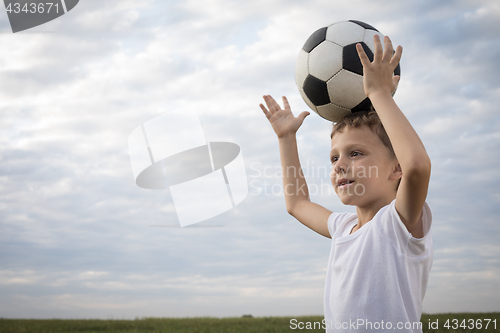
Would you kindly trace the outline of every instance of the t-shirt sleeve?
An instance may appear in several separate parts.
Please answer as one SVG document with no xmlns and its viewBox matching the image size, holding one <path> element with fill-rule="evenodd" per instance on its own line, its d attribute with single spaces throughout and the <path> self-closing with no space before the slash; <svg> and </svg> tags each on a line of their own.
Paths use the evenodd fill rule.
<svg viewBox="0 0 500 333">
<path fill-rule="evenodd" d="M 330 235 L 333 239 L 334 234 L 337 232 L 344 222 L 356 215 L 357 214 L 349 213 L 337 213 L 333 212 L 329 217 L 328 222 L 328 229 L 330 233 Z"/>
<path fill-rule="evenodd" d="M 383 218 L 384 222 L 384 228 L 385 232 L 401 253 L 411 256 L 423 256 L 429 253 L 432 249 L 432 239 L 431 230 L 432 216 L 430 208 L 426 202 L 424 204 L 421 217 L 422 219 L 423 233 L 425 235 L 421 238 L 416 238 L 411 235 L 402 221 L 395 207 L 395 199 L 389 206 L 385 213 Z"/>
</svg>

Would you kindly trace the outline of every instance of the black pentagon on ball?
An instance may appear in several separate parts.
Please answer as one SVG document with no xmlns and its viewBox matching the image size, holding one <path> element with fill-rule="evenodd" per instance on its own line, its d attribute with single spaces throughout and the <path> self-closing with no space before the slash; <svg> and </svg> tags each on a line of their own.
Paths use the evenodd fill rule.
<svg viewBox="0 0 500 333">
<path fill-rule="evenodd" d="M 372 104 L 368 97 L 361 102 L 353 108 L 352 107 L 351 112 L 369 111 L 372 110 Z"/>
<path fill-rule="evenodd" d="M 305 43 L 303 47 L 303 51 L 310 52 L 317 46 L 326 39 L 326 37 L 327 27 L 325 27 L 317 30 L 313 33 L 310 36 Z"/>
<path fill-rule="evenodd" d="M 306 78 L 304 82 L 303 87 L 304 92 L 308 98 L 315 106 L 319 106 L 324 105 L 330 103 L 330 99 L 329 96 L 326 82 L 323 81 L 309 74 Z"/>
<path fill-rule="evenodd" d="M 343 68 L 347 70 L 355 73 L 363 76 L 363 67 L 359 58 L 356 48 L 356 43 L 347 45 L 343 49 Z M 373 53 L 365 43 L 361 42 L 363 48 L 370 61 L 373 61 Z"/>
<path fill-rule="evenodd" d="M 357 24 L 366 29 L 373 30 L 378 32 L 378 30 L 372 26 L 368 24 L 361 21 L 354 20 L 350 20 L 348 21 L 356 24 Z"/>
</svg>

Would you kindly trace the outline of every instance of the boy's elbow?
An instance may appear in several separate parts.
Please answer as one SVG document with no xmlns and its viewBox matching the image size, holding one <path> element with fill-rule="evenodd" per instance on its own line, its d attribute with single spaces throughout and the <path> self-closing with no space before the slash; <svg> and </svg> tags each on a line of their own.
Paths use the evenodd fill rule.
<svg viewBox="0 0 500 333">
<path fill-rule="evenodd" d="M 431 161 L 428 155 L 423 156 L 425 157 L 420 158 L 418 162 L 416 163 L 416 167 L 420 172 L 425 173 L 430 175 L 431 169 Z"/>
<path fill-rule="evenodd" d="M 293 217 L 294 215 L 294 206 L 287 206 L 287 210 L 288 214 L 292 215 Z"/>
<path fill-rule="evenodd" d="M 297 206 L 298 207 L 300 202 L 295 202 L 297 203 L 287 205 L 287 211 L 291 216 L 296 217 L 295 214 L 297 210 Z"/>
<path fill-rule="evenodd" d="M 422 157 L 417 159 L 414 159 L 407 170 L 403 170 L 406 175 L 411 175 L 420 178 L 430 178 L 431 170 L 431 163 L 430 158 L 426 155 Z"/>
</svg>

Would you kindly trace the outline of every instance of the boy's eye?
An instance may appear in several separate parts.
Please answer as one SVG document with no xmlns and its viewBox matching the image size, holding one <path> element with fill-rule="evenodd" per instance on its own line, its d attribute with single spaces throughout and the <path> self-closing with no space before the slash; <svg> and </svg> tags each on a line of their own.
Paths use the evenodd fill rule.
<svg viewBox="0 0 500 333">
<path fill-rule="evenodd" d="M 352 151 L 350 155 L 352 157 L 361 156 L 362 154 L 361 152 L 357 151 Z M 333 156 L 331 159 L 331 163 L 333 164 L 338 161 L 339 157 L 340 156 Z"/>
</svg>

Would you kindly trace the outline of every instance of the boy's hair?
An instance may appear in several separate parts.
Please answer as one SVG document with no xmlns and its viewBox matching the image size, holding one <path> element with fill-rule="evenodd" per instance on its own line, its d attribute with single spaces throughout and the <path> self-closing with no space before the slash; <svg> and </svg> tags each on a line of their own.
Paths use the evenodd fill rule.
<svg viewBox="0 0 500 333">
<path fill-rule="evenodd" d="M 334 134 L 340 133 L 346 128 L 359 128 L 363 126 L 367 126 L 380 138 L 382 142 L 388 149 L 391 157 L 396 158 L 392 145 L 388 136 L 376 112 L 372 110 L 373 111 L 361 111 L 353 113 L 343 118 L 333 126 L 330 138 L 333 138 Z"/>
<path fill-rule="evenodd" d="M 389 138 L 377 114 L 374 110 L 369 111 L 362 111 L 356 112 L 344 117 L 340 121 L 333 125 L 331 136 L 332 139 L 335 134 L 340 133 L 346 128 L 359 128 L 363 126 L 369 127 L 381 140 L 383 144 L 387 147 L 392 158 L 396 158 L 396 156 Z M 401 179 L 399 179 L 396 187 L 396 191 L 398 189 L 401 181 Z"/>
</svg>

